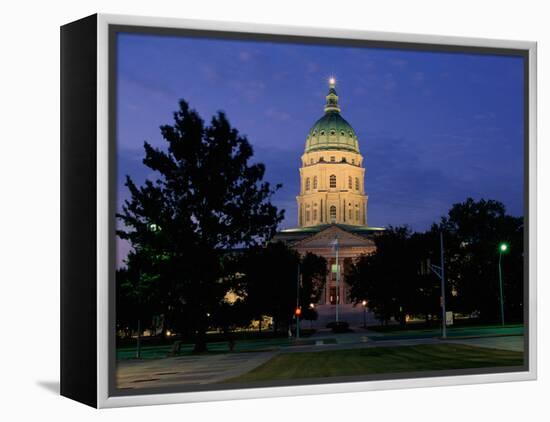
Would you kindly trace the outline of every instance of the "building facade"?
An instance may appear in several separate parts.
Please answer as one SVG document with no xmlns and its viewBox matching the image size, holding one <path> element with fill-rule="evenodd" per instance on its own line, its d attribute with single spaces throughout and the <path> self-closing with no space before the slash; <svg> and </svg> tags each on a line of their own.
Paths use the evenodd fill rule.
<svg viewBox="0 0 550 422">
<path fill-rule="evenodd" d="M 284 241 L 302 255 L 310 252 L 324 257 L 327 261 L 329 272 L 319 302 L 315 304 L 319 317 L 316 324 L 320 327 L 335 319 L 336 304 L 338 304 L 340 319 L 355 325 L 366 323 L 375 323 L 374 315 L 362 306 L 352 302 L 348 295 L 349 287 L 345 278 L 348 266 L 362 254 L 368 254 L 375 251 L 374 237 L 384 229 L 367 226 L 367 212 L 368 198 L 365 188 L 365 171 L 363 159 L 359 147 L 359 140 L 352 126 L 342 117 L 335 85 L 335 80 L 331 78 L 324 108 L 324 114 L 311 128 L 306 138 L 304 153 L 301 158 L 300 177 L 300 191 L 296 198 L 298 207 L 298 223 L 296 228 L 283 230 L 277 234 L 274 240 Z"/>
<path fill-rule="evenodd" d="M 357 136 L 350 124 L 342 117 L 335 88 L 335 81 L 331 79 L 323 115 L 313 126 L 307 135 L 305 150 L 301 158 L 300 179 L 300 192 L 297 197 L 298 209 L 298 227 L 309 227 L 321 224 L 345 224 L 357 226 L 367 225 L 367 197 L 364 186 L 365 170 Z"/>
</svg>

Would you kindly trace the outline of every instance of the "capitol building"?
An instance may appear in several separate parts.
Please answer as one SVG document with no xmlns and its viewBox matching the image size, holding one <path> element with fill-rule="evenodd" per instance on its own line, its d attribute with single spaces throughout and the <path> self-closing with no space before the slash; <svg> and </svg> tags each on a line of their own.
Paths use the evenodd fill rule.
<svg viewBox="0 0 550 422">
<path fill-rule="evenodd" d="M 365 186 L 365 175 L 366 171 L 360 149 L 360 142 L 352 126 L 342 117 L 335 79 L 331 77 L 323 115 L 311 128 L 306 138 L 304 153 L 301 157 L 300 178 L 300 191 L 296 197 L 298 209 L 297 227 L 280 231 L 273 240 L 283 241 L 303 255 L 309 252 L 325 257 L 329 267 L 328 274 L 319 303 L 315 304 L 319 317 L 317 323 L 318 327 L 335 320 L 335 315 L 339 313 L 339 319 L 355 325 L 363 322 L 364 310 L 362 304 L 354 305 L 348 296 L 349 287 L 345 279 L 346 271 L 350 264 L 362 254 L 372 253 L 375 249 L 373 238 L 384 229 L 368 226 L 368 197 Z M 367 323 L 375 323 L 374 316 L 368 311 Z"/>
</svg>

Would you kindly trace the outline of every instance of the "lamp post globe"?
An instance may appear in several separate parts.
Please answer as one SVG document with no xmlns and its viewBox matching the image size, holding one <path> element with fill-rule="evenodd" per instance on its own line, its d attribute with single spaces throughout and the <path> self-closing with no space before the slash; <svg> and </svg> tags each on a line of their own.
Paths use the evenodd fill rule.
<svg viewBox="0 0 550 422">
<path fill-rule="evenodd" d="M 502 275 L 502 271 L 501 262 L 503 254 L 508 252 L 509 246 L 507 242 L 502 242 L 498 245 L 499 257 L 498 265 L 499 279 L 499 293 L 500 311 L 501 325 L 505 325 L 504 312 L 504 305 L 503 290 Z"/>
<path fill-rule="evenodd" d="M 367 301 L 365 300 L 362 301 L 363 311 L 363 328 L 366 328 L 366 313 Z"/>
</svg>

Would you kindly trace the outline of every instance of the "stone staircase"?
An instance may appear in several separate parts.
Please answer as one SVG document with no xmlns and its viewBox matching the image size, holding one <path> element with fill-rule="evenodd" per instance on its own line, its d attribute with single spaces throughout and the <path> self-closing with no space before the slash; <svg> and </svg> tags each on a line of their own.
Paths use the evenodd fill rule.
<svg viewBox="0 0 550 422">
<path fill-rule="evenodd" d="M 378 325 L 381 323 L 376 319 L 375 314 L 367 310 L 364 316 L 364 310 L 362 305 L 342 304 L 339 307 L 339 321 L 345 321 L 352 327 L 362 327 L 364 323 L 364 318 L 366 321 L 366 325 Z M 336 305 L 317 305 L 316 309 L 318 314 L 318 319 L 311 323 L 308 321 L 303 321 L 303 327 L 307 328 L 311 327 L 317 329 L 322 329 L 329 323 L 335 321 Z"/>
</svg>

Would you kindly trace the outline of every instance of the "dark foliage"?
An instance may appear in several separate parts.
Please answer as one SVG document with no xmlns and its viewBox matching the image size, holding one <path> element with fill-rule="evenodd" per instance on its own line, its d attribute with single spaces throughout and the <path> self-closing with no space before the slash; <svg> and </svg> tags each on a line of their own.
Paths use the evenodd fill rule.
<svg viewBox="0 0 550 422">
<path fill-rule="evenodd" d="M 228 248 L 257 246 L 272 237 L 284 214 L 269 202 L 275 190 L 263 180 L 265 169 L 262 164 L 250 164 L 253 153 L 250 143 L 233 128 L 222 112 L 212 118 L 210 125 L 205 125 L 199 115 L 182 100 L 178 111 L 174 113 L 174 124 L 161 126 L 161 133 L 167 144 L 165 149 L 155 148 L 146 142 L 144 164 L 155 172 L 157 180 L 148 180 L 139 188 L 129 176 L 125 181 L 131 195 L 118 216 L 125 228 L 117 232 L 118 236 L 129 241 L 136 254 L 146 254 L 149 261 L 155 261 L 155 300 L 160 300 L 169 319 L 177 315 L 186 317 L 185 326 L 196 336 L 195 349 L 203 352 L 206 348 L 204 335 L 211 322 L 208 315 L 214 315 L 222 303 L 227 290 L 228 273 L 224 264 Z M 129 260 L 127 264 L 130 273 L 142 273 L 142 268 L 130 268 L 133 263 Z M 143 291 L 137 285 L 135 291 Z"/>
<path fill-rule="evenodd" d="M 447 216 L 425 233 L 413 233 L 406 227 L 391 227 L 375 240 L 377 249 L 374 254 L 360 257 L 350 268 L 347 279 L 351 287 L 349 296 L 358 303 L 367 299 L 369 308 L 374 311 L 379 319 L 384 322 L 394 318 L 404 324 L 406 315 L 439 316 L 441 288 L 439 279 L 430 270 L 430 265 L 440 265 L 440 232 L 444 238 L 447 309 L 457 313 L 478 315 L 481 320 L 492 322 L 500 319 L 498 276 L 499 244 L 506 241 L 510 246 L 509 253 L 502 256 L 504 307 L 507 322 L 522 321 L 523 300 L 523 219 L 506 215 L 504 205 L 494 200 L 481 200 L 477 202 L 470 198 L 464 202 L 453 205 Z"/>
</svg>

